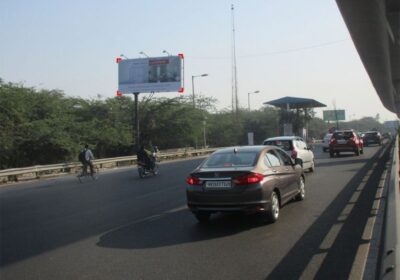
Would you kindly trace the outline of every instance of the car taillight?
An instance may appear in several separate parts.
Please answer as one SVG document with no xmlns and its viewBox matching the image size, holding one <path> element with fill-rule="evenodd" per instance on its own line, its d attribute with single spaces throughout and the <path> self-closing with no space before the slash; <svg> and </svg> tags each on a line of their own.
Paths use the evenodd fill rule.
<svg viewBox="0 0 400 280">
<path fill-rule="evenodd" d="M 234 183 L 238 185 L 251 184 L 257 183 L 261 182 L 264 178 L 265 177 L 261 174 L 257 173 L 248 173 L 250 174 L 240 176 L 235 178 L 233 181 Z"/>
<path fill-rule="evenodd" d="M 293 149 L 291 153 L 291 157 L 294 159 L 296 159 L 298 155 L 298 151 L 295 149 Z"/>
<path fill-rule="evenodd" d="M 336 144 L 337 142 L 335 138 L 331 138 L 330 143 L 332 144 Z"/>
<path fill-rule="evenodd" d="M 198 178 L 191 175 L 192 176 L 190 176 L 186 178 L 186 182 L 190 185 L 201 185 L 202 183 L 202 181 Z"/>
</svg>

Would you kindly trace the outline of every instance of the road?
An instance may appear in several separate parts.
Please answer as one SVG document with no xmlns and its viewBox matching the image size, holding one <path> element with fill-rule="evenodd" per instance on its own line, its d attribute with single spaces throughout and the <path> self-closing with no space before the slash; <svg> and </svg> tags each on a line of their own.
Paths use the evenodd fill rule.
<svg viewBox="0 0 400 280">
<path fill-rule="evenodd" d="M 316 172 L 306 174 L 306 200 L 299 202 L 292 202 L 282 208 L 280 219 L 276 224 L 265 224 L 258 216 L 228 214 L 213 216 L 209 225 L 200 225 L 185 206 L 185 177 L 202 159 L 169 162 L 161 164 L 159 176 L 139 179 L 135 169 L 127 168 L 102 172 L 98 181 L 88 181 L 80 184 L 74 176 L 18 184 L 0 187 L 0 280 L 16 279 L 235 279 L 356 279 L 364 269 L 370 229 L 379 197 L 379 192 L 389 153 L 387 147 L 367 147 L 363 156 L 343 156 L 331 159 L 316 146 Z"/>
</svg>

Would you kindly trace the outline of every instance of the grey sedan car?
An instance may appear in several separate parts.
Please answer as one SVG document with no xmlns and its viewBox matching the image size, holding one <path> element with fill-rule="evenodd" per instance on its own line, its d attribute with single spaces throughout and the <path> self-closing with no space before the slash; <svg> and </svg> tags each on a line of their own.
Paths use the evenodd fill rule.
<svg viewBox="0 0 400 280">
<path fill-rule="evenodd" d="M 262 213 L 271 222 L 278 220 L 280 207 L 292 199 L 303 200 L 305 196 L 305 177 L 299 161 L 291 159 L 281 148 L 274 146 L 243 146 L 219 149 L 212 154 L 195 169 L 186 179 L 187 185 L 186 191 L 188 207 L 200 222 L 207 222 L 210 218 L 211 214 L 219 212 L 235 212 Z"/>
</svg>

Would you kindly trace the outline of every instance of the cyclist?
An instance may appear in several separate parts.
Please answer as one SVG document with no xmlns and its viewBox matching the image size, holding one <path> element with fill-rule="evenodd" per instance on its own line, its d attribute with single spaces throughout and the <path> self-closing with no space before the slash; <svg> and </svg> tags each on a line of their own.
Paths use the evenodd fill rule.
<svg viewBox="0 0 400 280">
<path fill-rule="evenodd" d="M 92 161 L 94 158 L 92 151 L 89 148 L 88 144 L 86 144 L 84 148 L 81 152 L 79 158 L 82 164 L 83 164 L 82 171 L 83 169 L 82 175 L 86 175 L 87 173 L 87 168 L 89 165 L 90 169 L 90 174 L 93 178 L 94 172 L 94 167 Z"/>
</svg>

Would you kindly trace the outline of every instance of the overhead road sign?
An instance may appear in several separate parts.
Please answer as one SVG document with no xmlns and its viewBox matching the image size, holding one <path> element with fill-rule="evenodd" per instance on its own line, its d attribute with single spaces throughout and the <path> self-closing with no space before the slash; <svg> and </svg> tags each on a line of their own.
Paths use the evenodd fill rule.
<svg viewBox="0 0 400 280">
<path fill-rule="evenodd" d="M 326 121 L 340 121 L 345 120 L 345 110 L 326 110 L 324 111 L 323 112 L 323 120 Z"/>
</svg>

